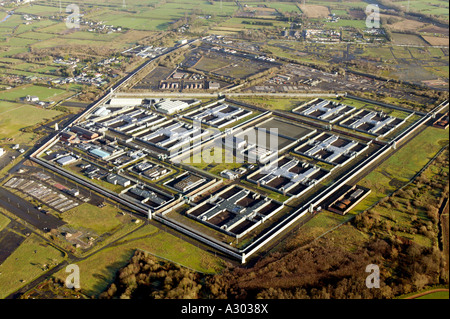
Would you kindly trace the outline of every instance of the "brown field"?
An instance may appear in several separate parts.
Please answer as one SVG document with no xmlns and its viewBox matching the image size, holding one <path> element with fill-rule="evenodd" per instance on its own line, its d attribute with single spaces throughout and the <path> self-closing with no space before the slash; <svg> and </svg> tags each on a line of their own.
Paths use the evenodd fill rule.
<svg viewBox="0 0 450 319">
<path fill-rule="evenodd" d="M 352 18 L 356 19 L 361 20 L 366 18 L 366 15 L 364 11 L 363 10 L 359 10 L 353 9 L 348 11 L 350 12 L 349 13 Z"/>
<path fill-rule="evenodd" d="M 428 36 L 422 36 L 424 40 L 433 46 L 449 46 L 449 38 L 440 37 Z"/>
<path fill-rule="evenodd" d="M 426 24 L 425 23 L 413 20 L 400 18 L 402 20 L 397 22 L 390 25 L 388 26 L 390 27 L 392 31 L 416 31 L 426 26 Z M 390 18 L 392 16 L 388 15 L 385 15 L 381 14 L 382 17 Z"/>
<path fill-rule="evenodd" d="M 391 29 L 395 31 L 416 31 L 421 28 L 425 26 L 425 24 L 421 22 L 418 21 L 405 19 L 405 20 L 390 25 Z"/>
<path fill-rule="evenodd" d="M 444 28 L 430 25 L 425 28 L 421 29 L 420 32 L 435 33 L 437 33 L 448 36 L 449 34 L 449 30 L 448 28 Z"/>
<path fill-rule="evenodd" d="M 425 80 L 421 82 L 426 85 L 431 87 L 440 86 L 447 86 L 448 84 L 448 83 L 442 80 L 436 79 L 438 80 Z"/>
<path fill-rule="evenodd" d="M 328 7 L 317 5 L 310 5 L 304 4 L 306 5 L 301 4 L 299 6 L 301 10 L 305 15 L 306 16 L 310 18 L 324 18 L 330 15 L 330 12 Z"/>
<path fill-rule="evenodd" d="M 393 41 L 395 44 L 406 45 L 422 45 L 426 46 L 427 44 L 420 36 L 412 34 L 408 34 L 398 33 L 393 32 L 392 35 Z"/>
</svg>

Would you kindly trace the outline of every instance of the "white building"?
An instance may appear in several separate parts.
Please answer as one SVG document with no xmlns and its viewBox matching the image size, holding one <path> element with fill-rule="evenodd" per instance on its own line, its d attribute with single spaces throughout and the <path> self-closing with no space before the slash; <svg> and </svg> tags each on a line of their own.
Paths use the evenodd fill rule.
<svg viewBox="0 0 450 319">
<path fill-rule="evenodd" d="M 72 156 L 64 156 L 56 161 L 59 165 L 64 166 L 69 165 L 77 161 L 77 158 L 76 158 Z"/>
<path fill-rule="evenodd" d="M 172 114 L 180 111 L 185 109 L 189 107 L 189 104 L 183 101 L 178 101 L 180 100 L 173 101 L 169 99 L 160 102 L 155 105 L 156 109 L 160 112 L 166 114 Z"/>
<path fill-rule="evenodd" d="M 233 172 L 229 170 L 225 170 L 220 173 L 222 177 L 226 178 L 230 180 L 235 180 L 240 176 L 234 172 Z"/>
<path fill-rule="evenodd" d="M 216 90 L 220 89 L 220 84 L 217 82 L 209 82 L 209 89 L 212 90 Z"/>
<path fill-rule="evenodd" d="M 0 157 L 5 153 L 3 148 L 0 148 Z"/>
<path fill-rule="evenodd" d="M 35 103 L 39 102 L 39 97 L 35 96 L 28 95 L 26 98 L 27 103 L 28 102 L 32 102 Z"/>
<path fill-rule="evenodd" d="M 124 186 L 122 187 L 127 187 L 131 185 L 131 181 L 125 178 L 114 174 L 111 174 L 107 176 L 107 181 L 112 184 L 117 185 Z"/>
</svg>

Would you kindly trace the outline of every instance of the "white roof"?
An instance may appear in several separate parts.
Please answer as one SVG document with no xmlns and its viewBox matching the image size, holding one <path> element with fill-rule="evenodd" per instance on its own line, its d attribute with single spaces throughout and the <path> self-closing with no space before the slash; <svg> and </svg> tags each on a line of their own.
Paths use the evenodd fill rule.
<svg viewBox="0 0 450 319">
<path fill-rule="evenodd" d="M 180 110 L 189 106 L 186 102 L 177 100 L 174 101 L 170 100 L 164 100 L 156 104 L 156 105 L 159 110 L 172 111 Z"/>
</svg>

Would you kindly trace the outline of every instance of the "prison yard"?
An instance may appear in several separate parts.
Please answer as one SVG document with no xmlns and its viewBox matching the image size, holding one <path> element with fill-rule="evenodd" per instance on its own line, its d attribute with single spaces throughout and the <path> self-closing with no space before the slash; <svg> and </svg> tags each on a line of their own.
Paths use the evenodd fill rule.
<svg viewBox="0 0 450 319">
<path fill-rule="evenodd" d="M 354 251 L 369 239 L 370 228 L 391 223 L 390 234 L 429 248 L 437 245 L 432 236 L 437 220 L 424 203 L 446 195 L 441 188 L 418 194 L 413 187 L 423 188 L 434 178 L 438 181 L 449 169 L 434 167 L 448 152 L 448 23 L 448 2 L 439 0 L 391 2 L 381 9 L 381 28 L 373 30 L 366 27 L 366 1 L 339 2 L 314 0 L 305 2 L 211 1 L 178 0 L 174 1 L 78 1 L 81 15 L 79 29 L 68 28 L 65 2 L 38 0 L 27 3 L 0 2 L 0 246 L 0 298 L 64 295 L 79 298 L 99 297 L 114 281 L 117 273 L 138 251 L 203 274 L 221 273 L 233 266 L 255 262 L 275 252 L 290 251 L 335 236 L 338 249 Z M 64 265 L 75 262 L 81 267 L 82 290 L 68 293 L 57 284 L 67 278 Z M 367 220 L 377 219 L 374 227 Z M 408 211 L 414 206 L 414 217 Z"/>
</svg>

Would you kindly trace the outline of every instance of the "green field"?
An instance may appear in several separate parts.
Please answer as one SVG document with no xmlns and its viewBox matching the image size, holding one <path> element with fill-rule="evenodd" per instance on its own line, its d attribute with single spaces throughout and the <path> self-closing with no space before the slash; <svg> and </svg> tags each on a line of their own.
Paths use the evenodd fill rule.
<svg viewBox="0 0 450 319">
<path fill-rule="evenodd" d="M 26 97 L 27 95 L 38 96 L 41 101 L 56 101 L 61 95 L 67 92 L 60 89 L 48 88 L 48 87 L 32 85 L 33 86 L 24 86 L 6 91 L 7 92 L 2 92 L 1 97 L 2 100 L 17 101 L 22 98 Z"/>
<path fill-rule="evenodd" d="M 297 99 L 279 98 L 257 97 L 246 98 L 244 97 L 239 97 L 234 100 L 240 101 L 262 107 L 269 110 L 291 111 L 291 110 L 308 101 L 308 99 Z"/>
<path fill-rule="evenodd" d="M 1 213 L 0 214 L 0 231 L 1 231 L 9 224 L 10 220 L 9 218 L 5 216 Z"/>
<path fill-rule="evenodd" d="M 64 260 L 65 257 L 63 253 L 52 246 L 47 244 L 39 237 L 33 234 L 32 234 L 0 265 L 0 299 L 4 298 L 26 284 L 40 276 Z"/>
<path fill-rule="evenodd" d="M 367 197 L 352 210 L 356 212 L 361 212 L 365 210 L 377 201 L 396 190 L 396 187 L 391 183 L 393 179 L 400 182 L 408 182 L 444 145 L 448 144 L 448 131 L 431 127 L 428 128 L 411 141 L 363 179 L 359 184 L 372 190 L 368 197 Z M 416 151 L 420 149 L 420 152 Z"/>
<path fill-rule="evenodd" d="M 414 299 L 447 299 L 449 299 L 449 292 L 447 291 L 445 292 L 437 292 L 431 293 Z"/>
<path fill-rule="evenodd" d="M 83 227 L 92 230 L 99 235 L 109 232 L 112 232 L 120 228 L 125 219 L 122 215 L 118 215 L 119 210 L 116 208 L 108 205 L 100 209 L 87 203 L 85 203 L 78 207 L 64 213 L 62 217 L 65 222 L 70 226 L 77 228 L 77 229 Z"/>
<path fill-rule="evenodd" d="M 16 138 L 17 136 L 23 134 L 19 131 L 23 128 L 37 124 L 45 120 L 50 119 L 62 114 L 62 113 L 58 111 L 41 109 L 34 106 L 16 103 L 0 101 L 0 140 L 4 138 Z"/>
<path fill-rule="evenodd" d="M 20 135 L 26 135 L 30 138 L 30 134 L 20 132 L 21 129 L 27 127 L 35 125 L 45 120 L 53 118 L 62 114 L 61 112 L 53 110 L 49 110 L 38 108 L 34 106 L 10 102 L 0 101 L 0 140 L 4 138 L 16 138 Z"/>
<path fill-rule="evenodd" d="M 442 16 L 448 18 L 449 14 L 448 9 L 449 11 L 449 2 L 444 0 L 412 0 L 410 1 L 403 1 L 395 2 L 396 5 L 399 5 L 405 8 L 409 7 L 411 11 L 419 12 L 425 14 Z"/>
</svg>

